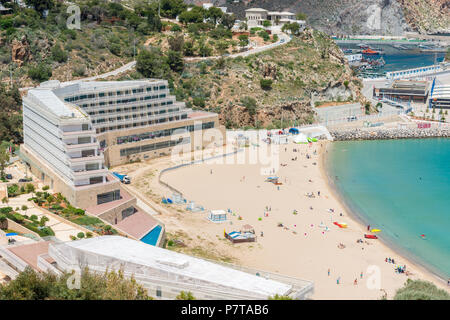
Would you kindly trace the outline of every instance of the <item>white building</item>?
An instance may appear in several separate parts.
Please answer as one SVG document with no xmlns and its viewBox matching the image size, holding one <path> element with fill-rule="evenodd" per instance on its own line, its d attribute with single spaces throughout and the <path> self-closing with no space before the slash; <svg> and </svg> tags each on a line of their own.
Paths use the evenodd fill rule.
<svg viewBox="0 0 450 320">
<path fill-rule="evenodd" d="M 276 11 L 269 11 L 265 9 L 259 8 L 252 8 L 246 10 L 246 18 L 249 28 L 254 27 L 263 26 L 263 21 L 267 20 L 271 22 L 272 26 L 283 26 L 284 24 L 297 22 L 302 28 L 306 25 L 304 20 L 297 20 L 295 14 L 291 12 L 285 11 L 280 12 Z"/>
<path fill-rule="evenodd" d="M 23 123 L 24 143 L 21 147 L 21 158 L 27 163 L 34 174 L 56 192 L 60 192 L 74 205 L 84 208 L 89 207 L 97 194 L 110 193 L 113 200 L 120 198 L 115 184 L 119 181 L 108 173 L 107 166 L 115 166 L 132 161 L 168 155 L 176 145 L 193 151 L 197 145 L 210 145 L 196 132 L 212 129 L 219 129 L 224 138 L 225 128 L 219 125 L 218 114 L 200 111 L 194 112 L 186 107 L 184 102 L 177 102 L 175 96 L 170 95 L 167 80 L 102 81 L 61 83 L 55 80 L 42 83 L 39 87 L 29 90 L 27 95 L 23 99 Z M 203 139 L 197 143 L 192 143 L 195 139 Z M 219 146 L 224 142 L 216 140 Z M 218 137 L 217 130 L 212 136 Z"/>
<path fill-rule="evenodd" d="M 80 186 L 106 182 L 107 170 L 104 165 L 104 156 L 99 150 L 100 146 L 96 136 L 96 132 L 87 113 L 79 107 L 71 103 L 65 102 L 58 98 L 53 90 L 45 85 L 28 91 L 28 95 L 23 98 L 23 125 L 24 143 L 34 154 L 38 155 L 58 173 L 69 186 Z"/>
<path fill-rule="evenodd" d="M 362 60 L 362 54 L 354 54 L 350 55 L 345 55 L 345 57 L 348 61 L 350 63 L 360 61 Z"/>
<path fill-rule="evenodd" d="M 289 296 L 294 299 L 304 299 L 313 293 L 314 286 L 312 282 L 240 267 L 228 264 L 221 264 L 145 244 L 141 242 L 118 236 L 102 236 L 89 239 L 60 243 L 50 243 L 48 250 L 48 255 L 54 261 L 52 268 L 69 271 L 74 270 L 79 270 L 81 266 L 87 266 L 92 271 L 103 273 L 107 270 L 117 270 L 121 268 L 126 276 L 133 277 L 147 289 L 150 295 L 159 298 L 174 299 L 182 291 L 190 291 L 198 299 L 233 299 L 237 300 L 248 299 L 266 299 L 277 294 Z"/>
</svg>

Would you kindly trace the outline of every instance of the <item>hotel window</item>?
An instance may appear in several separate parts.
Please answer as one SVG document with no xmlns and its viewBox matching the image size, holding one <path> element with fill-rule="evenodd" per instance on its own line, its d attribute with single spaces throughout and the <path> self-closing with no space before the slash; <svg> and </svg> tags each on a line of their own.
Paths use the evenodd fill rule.
<svg viewBox="0 0 450 320">
<path fill-rule="evenodd" d="M 114 96 L 114 92 L 108 92 L 108 96 L 110 97 Z"/>
<path fill-rule="evenodd" d="M 113 191 L 97 195 L 97 205 L 113 201 L 118 200 L 121 198 L 120 194 L 120 190 L 115 190 Z"/>
<path fill-rule="evenodd" d="M 104 97 L 105 95 L 106 94 L 102 92 L 97 95 L 100 97 Z"/>
<path fill-rule="evenodd" d="M 117 96 L 118 96 L 122 95 L 122 91 L 118 91 L 116 92 Z"/>
</svg>

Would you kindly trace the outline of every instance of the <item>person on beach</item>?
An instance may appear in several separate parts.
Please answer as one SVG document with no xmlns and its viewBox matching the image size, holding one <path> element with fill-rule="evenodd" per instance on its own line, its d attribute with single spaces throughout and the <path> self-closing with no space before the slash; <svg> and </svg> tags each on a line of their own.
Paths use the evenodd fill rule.
<svg viewBox="0 0 450 320">
<path fill-rule="evenodd" d="M 328 276 L 330 276 L 330 269 L 328 269 Z M 450 280 L 449 279 L 449 281 L 450 281 Z"/>
<path fill-rule="evenodd" d="M 318 196 L 320 196 L 320 191 L 318 191 Z"/>
<path fill-rule="evenodd" d="M 368 225 L 367 228 L 368 231 L 370 231 L 370 225 Z"/>
<path fill-rule="evenodd" d="M 338 277 L 336 281 L 337 281 L 337 285 L 339 285 L 340 281 L 340 277 Z"/>
<path fill-rule="evenodd" d="M 363 276 L 363 272 L 360 273 L 360 277 L 362 280 Z"/>
<path fill-rule="evenodd" d="M 357 285 L 357 278 L 355 278 L 354 283 L 354 285 Z"/>
<path fill-rule="evenodd" d="M 210 173 L 211 175 L 213 172 L 211 168 Z"/>
</svg>

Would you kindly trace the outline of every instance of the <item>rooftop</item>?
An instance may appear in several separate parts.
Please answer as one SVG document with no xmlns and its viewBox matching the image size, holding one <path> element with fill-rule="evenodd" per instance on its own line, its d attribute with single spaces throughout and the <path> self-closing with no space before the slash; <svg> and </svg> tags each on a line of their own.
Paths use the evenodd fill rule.
<svg viewBox="0 0 450 320">
<path fill-rule="evenodd" d="M 80 254 L 89 253 L 106 257 L 111 262 L 111 258 L 159 270 L 164 273 L 175 274 L 182 277 L 186 277 L 201 280 L 233 289 L 243 290 L 264 297 L 272 296 L 276 294 L 286 294 L 292 289 L 291 285 L 261 277 L 204 260 L 146 244 L 142 242 L 118 236 L 103 236 L 99 237 L 64 243 L 65 246 L 81 251 Z M 67 255 L 72 256 L 67 250 L 59 250 L 62 252 L 67 252 Z"/>
<path fill-rule="evenodd" d="M 9 248 L 7 249 L 29 265 L 35 270 L 39 271 L 37 260 L 39 255 L 45 254 L 48 252 L 48 248 L 51 241 L 42 241 L 32 244 L 23 245 Z"/>
<path fill-rule="evenodd" d="M 145 213 L 141 211 L 137 211 L 132 215 L 126 218 L 119 222 L 116 226 L 119 229 L 136 238 L 136 239 L 140 239 L 152 230 L 158 223 L 150 214 Z"/>
<path fill-rule="evenodd" d="M 33 89 L 29 90 L 27 97 L 42 107 L 46 109 L 58 117 L 63 118 L 86 118 L 87 116 L 81 109 L 74 105 L 63 101 L 57 96 L 55 94 L 52 89 L 45 87 L 40 87 Z"/>
</svg>

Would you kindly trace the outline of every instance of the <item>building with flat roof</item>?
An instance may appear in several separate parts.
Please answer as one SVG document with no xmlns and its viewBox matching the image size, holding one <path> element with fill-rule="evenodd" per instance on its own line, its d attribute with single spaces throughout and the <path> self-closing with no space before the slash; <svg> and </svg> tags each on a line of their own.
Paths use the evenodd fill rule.
<svg viewBox="0 0 450 320">
<path fill-rule="evenodd" d="M 253 8 L 245 10 L 246 16 L 247 24 L 249 28 L 254 27 L 259 27 L 263 26 L 263 22 L 266 20 L 270 21 L 274 26 L 283 26 L 284 24 L 297 22 L 302 28 L 306 25 L 304 20 L 297 20 L 295 14 L 291 12 L 285 11 L 280 12 L 276 11 L 269 11 L 265 9 L 259 8 Z"/>
<path fill-rule="evenodd" d="M 386 99 L 394 101 L 405 102 L 413 102 L 426 103 L 429 94 L 430 88 L 430 83 L 427 81 L 398 80 L 397 80 L 394 80 L 391 85 L 387 87 L 377 88 L 373 87 L 373 97 L 381 100 Z"/>
<path fill-rule="evenodd" d="M 29 90 L 23 101 L 23 129 L 24 141 L 20 151 L 20 157 L 28 166 L 33 174 L 54 191 L 63 194 L 72 205 L 85 209 L 90 214 L 106 221 L 129 236 L 138 239 L 160 224 L 138 207 L 136 198 L 128 194 L 121 186 L 120 181 L 109 172 L 108 167 L 135 161 L 168 155 L 173 151 L 189 152 L 213 145 L 220 146 L 224 144 L 225 128 L 219 125 L 218 114 L 200 111 L 194 112 L 186 107 L 184 102 L 178 102 L 169 92 L 168 83 L 164 80 L 149 80 L 76 82 L 62 83 L 54 80 L 42 83 L 39 87 Z M 135 223 L 142 224 L 139 228 L 134 227 Z"/>
<path fill-rule="evenodd" d="M 190 291 L 198 299 L 266 299 L 277 294 L 289 296 L 294 299 L 304 299 L 314 292 L 312 282 L 239 267 L 228 264 L 221 264 L 145 244 L 141 242 L 118 236 L 102 236 L 89 239 L 62 243 L 50 243 L 47 254 L 56 262 L 52 265 L 61 270 L 79 270 L 80 266 L 88 266 L 90 270 L 103 273 L 107 270 L 117 270 L 121 268 L 126 276 L 132 276 L 148 290 L 149 294 L 157 298 L 173 299 L 182 291 Z"/>
<path fill-rule="evenodd" d="M 57 81 L 48 81 L 29 91 L 23 99 L 23 119 L 24 143 L 21 147 L 21 156 L 30 167 L 37 177 L 49 184 L 52 189 L 63 194 L 72 203 L 83 208 L 103 204 L 103 200 L 99 202 L 98 196 L 106 194 L 102 199 L 114 201 L 120 198 L 117 191 L 119 182 L 108 170 L 107 166 L 114 166 L 133 161 L 169 155 L 175 146 L 185 146 L 188 152 L 213 144 L 220 146 L 224 144 L 225 128 L 219 125 L 217 114 L 208 112 L 194 112 L 186 107 L 184 102 L 177 102 L 174 96 L 170 95 L 167 80 L 137 80 L 135 81 L 100 81 L 69 83 L 61 83 Z M 208 140 L 203 142 L 203 131 L 214 130 L 216 134 L 208 134 Z"/>
<path fill-rule="evenodd" d="M 430 108 L 443 109 L 450 109 L 450 85 L 435 85 L 433 88 L 432 92 L 430 95 L 429 102 L 429 106 Z"/>
</svg>

